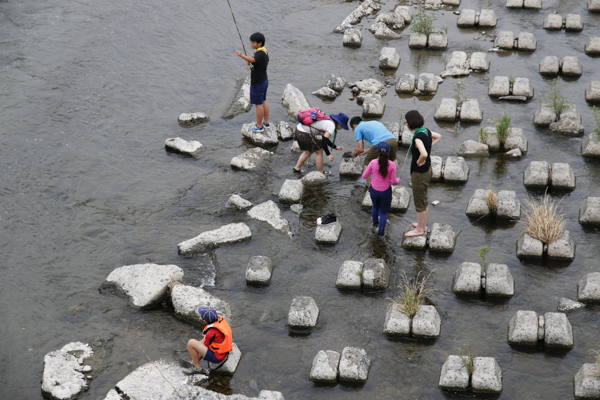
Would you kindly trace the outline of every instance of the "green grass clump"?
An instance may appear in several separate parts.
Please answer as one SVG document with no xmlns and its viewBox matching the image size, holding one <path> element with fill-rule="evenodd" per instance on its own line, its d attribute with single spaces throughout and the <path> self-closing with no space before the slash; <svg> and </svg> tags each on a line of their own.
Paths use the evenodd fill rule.
<svg viewBox="0 0 600 400">
<path fill-rule="evenodd" d="M 474 357 L 471 351 L 469 342 L 468 343 L 464 345 L 464 351 L 462 348 L 458 348 L 459 355 L 464 365 L 467 369 L 470 375 L 471 373 L 472 375 L 474 368 Z"/>
<path fill-rule="evenodd" d="M 436 12 L 425 13 L 425 8 L 421 5 L 418 10 L 418 13 L 414 17 L 411 26 L 411 32 L 418 33 L 428 35 L 432 33 L 447 33 L 447 27 L 435 28 L 433 24 L 436 19 Z"/>
</svg>

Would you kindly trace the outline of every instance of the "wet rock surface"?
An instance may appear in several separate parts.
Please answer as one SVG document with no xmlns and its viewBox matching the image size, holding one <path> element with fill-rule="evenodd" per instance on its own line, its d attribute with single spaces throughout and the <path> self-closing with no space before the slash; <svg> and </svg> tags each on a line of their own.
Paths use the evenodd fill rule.
<svg viewBox="0 0 600 400">
<path fill-rule="evenodd" d="M 260 167 L 270 158 L 272 154 L 270 151 L 260 148 L 253 148 L 248 150 L 242 154 L 231 159 L 230 166 L 234 168 L 247 171 L 251 171 L 255 170 Z"/>
<path fill-rule="evenodd" d="M 390 279 L 391 271 L 383 259 L 369 259 L 364 262 L 362 277 L 362 286 L 366 289 L 385 289 L 388 287 Z"/>
<path fill-rule="evenodd" d="M 474 393 L 500 393 L 502 390 L 502 372 L 494 357 L 475 357 L 473 361 L 473 371 L 471 381 L 471 386 Z"/>
<path fill-rule="evenodd" d="M 170 138 L 165 141 L 165 147 L 169 150 L 189 155 L 194 155 L 201 150 L 203 146 L 200 142 L 196 141 L 187 141 L 179 137 L 175 138 Z"/>
<path fill-rule="evenodd" d="M 470 381 L 470 375 L 460 356 L 450 355 L 442 366 L 442 368 L 438 385 L 442 389 L 456 391 L 465 391 L 468 389 Z"/>
<path fill-rule="evenodd" d="M 348 260 L 343 263 L 338 272 L 336 283 L 336 287 L 339 289 L 360 289 L 362 285 L 363 267 L 363 263 L 356 261 Z"/>
<path fill-rule="evenodd" d="M 598 367 L 596 364 L 586 363 L 578 371 L 574 378 L 574 394 L 576 399 L 596 399 L 600 398 L 600 376 L 598 372 Z"/>
<path fill-rule="evenodd" d="M 74 342 L 66 345 L 60 349 L 46 354 L 44 358 L 44 369 L 42 379 L 42 393 L 54 399 L 63 400 L 74 398 L 88 387 L 88 379 L 84 372 L 89 372 L 92 368 L 83 365 L 84 360 L 93 354 L 92 348 L 87 344 L 79 342 Z"/>
<path fill-rule="evenodd" d="M 324 225 L 318 225 L 316 229 L 315 236 L 315 242 L 323 244 L 334 244 L 338 242 L 340 238 L 342 230 L 342 226 L 338 219 L 338 221 Z"/>
<path fill-rule="evenodd" d="M 365 350 L 360 348 L 350 346 L 343 349 L 339 366 L 339 380 L 347 382 L 366 382 L 371 365 L 371 360 L 369 359 Z"/>
<path fill-rule="evenodd" d="M 242 80 L 238 80 L 238 84 L 236 90 L 233 101 L 225 112 L 222 116 L 223 119 L 230 119 L 234 117 L 243 112 L 247 112 L 251 110 L 252 106 L 250 102 L 250 86 L 251 80 L 249 76 Z"/>
<path fill-rule="evenodd" d="M 260 204 L 250 209 L 247 214 L 250 217 L 257 220 L 266 222 L 275 229 L 281 231 L 285 233 L 290 233 L 290 229 L 289 224 L 287 220 L 281 216 L 281 211 L 277 205 L 271 200 Z"/>
<path fill-rule="evenodd" d="M 225 225 L 218 229 L 204 232 L 196 237 L 180 243 L 178 245 L 179 254 L 190 254 L 206 252 L 222 245 L 233 243 L 249 239 L 253 236 L 249 227 L 243 223 L 235 223 L 233 224 Z"/>
<path fill-rule="evenodd" d="M 403 312 L 401 310 L 400 304 L 394 302 L 389 305 L 384 323 L 383 333 L 387 335 L 394 336 L 410 336 L 412 320 Z"/>
</svg>

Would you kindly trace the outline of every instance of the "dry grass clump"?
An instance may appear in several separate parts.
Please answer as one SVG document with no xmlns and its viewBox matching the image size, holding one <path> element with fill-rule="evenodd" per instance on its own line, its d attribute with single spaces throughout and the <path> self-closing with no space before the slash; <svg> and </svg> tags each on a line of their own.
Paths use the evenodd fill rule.
<svg viewBox="0 0 600 400">
<path fill-rule="evenodd" d="M 421 278 L 419 272 L 414 280 L 409 280 L 404 272 L 399 287 L 399 293 L 394 300 L 395 303 L 399 304 L 402 312 L 411 318 L 417 313 L 419 306 L 426 296 L 433 292 L 433 290 L 425 287 L 427 281 L 433 271 L 431 271 L 427 277 Z"/>
<path fill-rule="evenodd" d="M 589 352 L 595 355 L 595 364 L 597 371 L 598 375 L 600 375 L 600 352 L 596 351 L 598 350 L 590 349 Z"/>
<path fill-rule="evenodd" d="M 498 198 L 497 191 L 494 190 L 492 185 L 491 183 L 488 187 L 488 192 L 485 197 L 485 199 L 491 214 L 496 215 L 498 207 Z"/>
<path fill-rule="evenodd" d="M 527 233 L 534 238 L 539 240 L 546 244 L 551 243 L 561 237 L 565 226 L 564 215 L 558 212 L 558 204 L 548 197 L 548 195 L 544 195 L 542 199 L 539 203 L 529 199 L 526 201 L 527 207 L 525 214 L 525 219 L 523 233 Z"/>
</svg>

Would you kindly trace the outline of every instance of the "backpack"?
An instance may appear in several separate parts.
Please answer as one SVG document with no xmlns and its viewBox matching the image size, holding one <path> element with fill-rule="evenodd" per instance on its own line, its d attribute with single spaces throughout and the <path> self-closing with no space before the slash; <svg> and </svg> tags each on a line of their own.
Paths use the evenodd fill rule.
<svg viewBox="0 0 600 400">
<path fill-rule="evenodd" d="M 297 116 L 298 122 L 304 125 L 309 126 L 315 122 L 322 120 L 331 120 L 330 116 L 319 110 L 319 108 L 310 108 L 308 109 L 303 109 L 299 111 Z"/>
</svg>

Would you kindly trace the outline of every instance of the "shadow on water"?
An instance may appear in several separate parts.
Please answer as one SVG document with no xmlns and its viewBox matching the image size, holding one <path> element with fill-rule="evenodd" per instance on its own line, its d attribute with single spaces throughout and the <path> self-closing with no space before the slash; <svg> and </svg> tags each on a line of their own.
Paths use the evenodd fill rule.
<svg viewBox="0 0 600 400">
<path fill-rule="evenodd" d="M 446 390 L 442 390 L 443 395 L 447 399 L 467 399 L 467 398 L 471 399 L 473 398 L 485 400 L 494 400 L 500 398 L 501 394 L 493 394 L 475 393 L 470 390 L 463 392 L 454 392 Z"/>
</svg>

